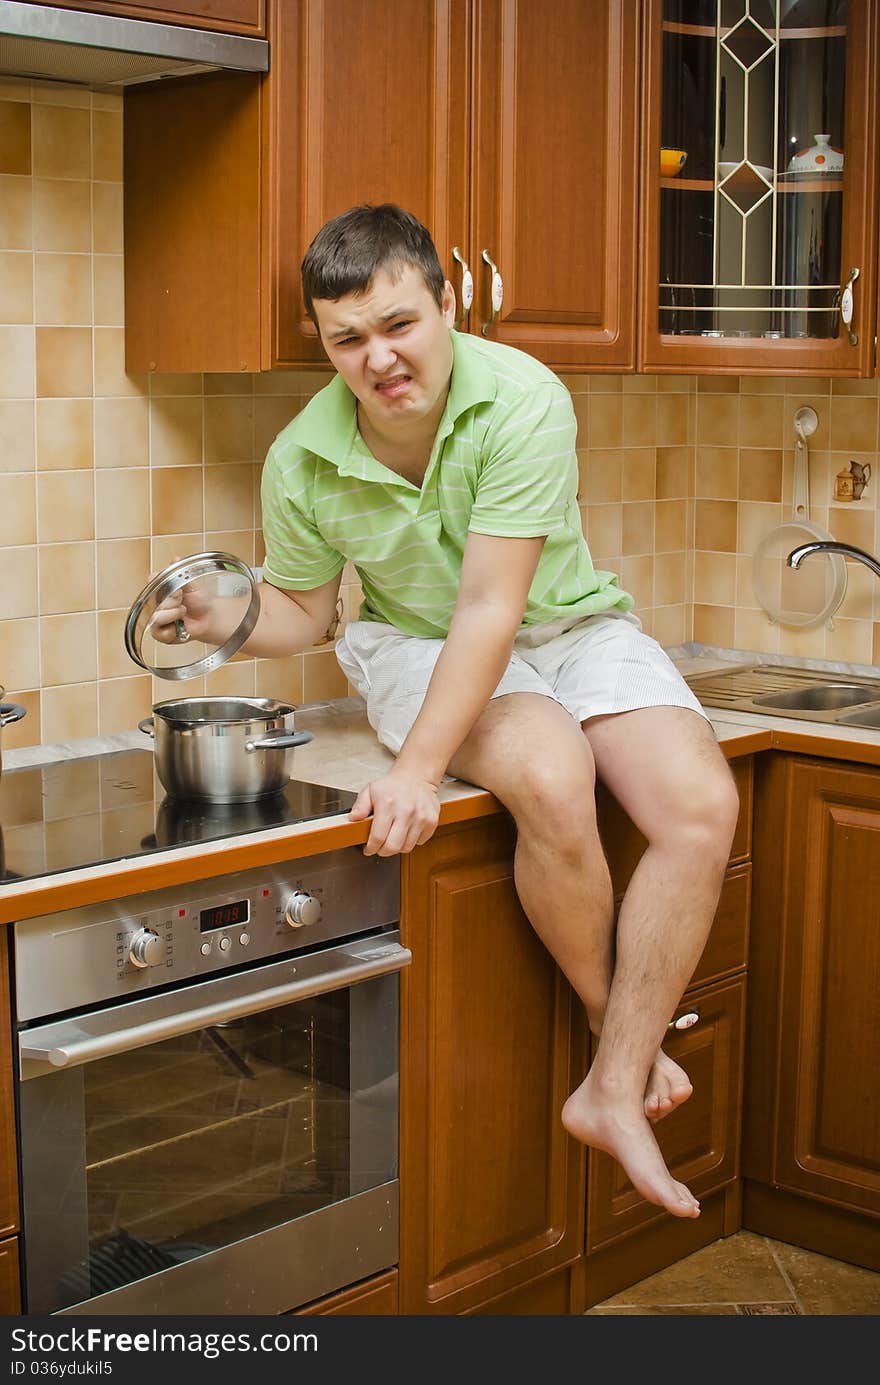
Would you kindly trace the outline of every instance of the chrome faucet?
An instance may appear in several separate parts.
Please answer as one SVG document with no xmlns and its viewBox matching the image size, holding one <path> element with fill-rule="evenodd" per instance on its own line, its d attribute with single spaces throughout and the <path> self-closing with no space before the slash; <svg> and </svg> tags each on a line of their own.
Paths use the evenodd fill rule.
<svg viewBox="0 0 880 1385">
<path fill-rule="evenodd" d="M 815 541 L 798 546 L 788 554 L 786 561 L 789 566 L 796 570 L 804 558 L 816 553 L 837 553 L 860 561 L 871 570 L 876 577 L 880 578 L 880 560 L 859 548 L 839 541 Z"/>
</svg>

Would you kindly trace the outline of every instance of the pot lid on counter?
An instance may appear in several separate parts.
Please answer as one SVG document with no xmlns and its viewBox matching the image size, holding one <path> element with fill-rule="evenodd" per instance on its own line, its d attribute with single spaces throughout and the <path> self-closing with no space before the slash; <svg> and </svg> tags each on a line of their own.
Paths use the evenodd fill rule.
<svg viewBox="0 0 880 1385">
<path fill-rule="evenodd" d="M 166 680 L 181 681 L 209 673 L 226 662 L 240 649 L 254 629 L 260 611 L 260 599 L 256 575 L 247 563 L 234 555 L 220 551 L 209 551 L 176 560 L 153 576 L 132 603 L 125 624 L 125 647 L 130 657 L 150 673 Z M 156 638 L 158 608 L 171 599 L 185 592 L 187 602 L 197 608 L 199 602 L 223 601 L 226 636 L 219 644 L 192 640 L 182 620 L 176 623 L 177 638 L 170 643 Z"/>
</svg>

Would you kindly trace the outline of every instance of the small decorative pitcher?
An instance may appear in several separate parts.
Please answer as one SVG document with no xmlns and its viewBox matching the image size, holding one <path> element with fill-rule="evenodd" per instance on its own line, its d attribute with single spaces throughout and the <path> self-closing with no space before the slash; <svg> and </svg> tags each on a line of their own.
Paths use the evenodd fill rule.
<svg viewBox="0 0 880 1385">
<path fill-rule="evenodd" d="M 871 468 L 870 464 L 862 464 L 854 460 L 850 461 L 850 470 L 853 480 L 853 500 L 859 500 L 871 476 Z"/>
</svg>

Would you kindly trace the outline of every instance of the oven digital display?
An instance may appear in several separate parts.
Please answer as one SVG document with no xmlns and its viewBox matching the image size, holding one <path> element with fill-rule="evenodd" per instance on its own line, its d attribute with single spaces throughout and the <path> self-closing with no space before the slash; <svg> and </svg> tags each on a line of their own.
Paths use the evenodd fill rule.
<svg viewBox="0 0 880 1385">
<path fill-rule="evenodd" d="M 199 917 L 200 923 L 200 931 L 207 931 L 223 927 L 248 924 L 249 918 L 249 901 L 246 899 L 214 906 L 200 911 Z"/>
</svg>

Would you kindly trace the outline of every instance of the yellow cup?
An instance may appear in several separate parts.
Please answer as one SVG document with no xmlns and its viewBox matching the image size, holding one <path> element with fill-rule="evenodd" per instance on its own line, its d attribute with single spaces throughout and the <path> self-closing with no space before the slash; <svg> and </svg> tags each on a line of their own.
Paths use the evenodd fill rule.
<svg viewBox="0 0 880 1385">
<path fill-rule="evenodd" d="M 662 177 L 675 177 L 680 173 L 684 166 L 687 156 L 687 151 L 678 149 L 660 148 L 660 171 Z"/>
</svg>

